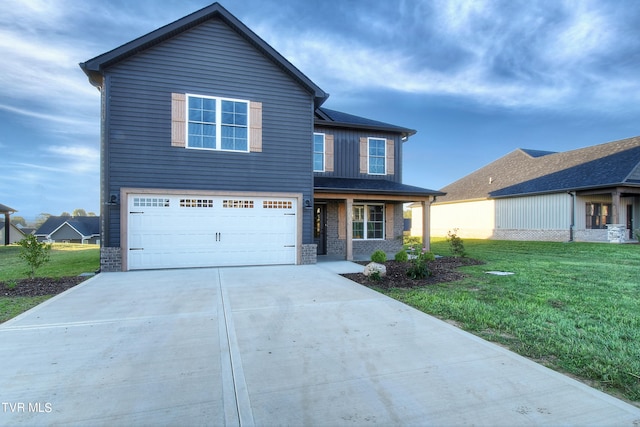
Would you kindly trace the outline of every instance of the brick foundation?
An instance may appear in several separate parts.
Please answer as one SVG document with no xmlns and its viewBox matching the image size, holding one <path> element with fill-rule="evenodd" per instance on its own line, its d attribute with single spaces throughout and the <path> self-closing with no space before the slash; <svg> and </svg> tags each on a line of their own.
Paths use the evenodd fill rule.
<svg viewBox="0 0 640 427">
<path fill-rule="evenodd" d="M 117 247 L 101 247 L 100 250 L 100 272 L 118 272 L 122 271 L 122 267 L 121 248 Z"/>
<path fill-rule="evenodd" d="M 317 244 L 302 244 L 302 265 L 314 264 L 318 263 L 317 262 Z"/>
</svg>

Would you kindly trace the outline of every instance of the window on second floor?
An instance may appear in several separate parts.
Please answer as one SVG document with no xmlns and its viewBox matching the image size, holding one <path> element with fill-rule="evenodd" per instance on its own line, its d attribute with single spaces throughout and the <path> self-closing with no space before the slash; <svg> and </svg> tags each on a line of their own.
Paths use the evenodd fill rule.
<svg viewBox="0 0 640 427">
<path fill-rule="evenodd" d="M 245 152 L 249 151 L 248 137 L 249 121 L 249 101 L 192 95 L 187 95 L 188 115 L 187 138 L 186 147 L 193 148 L 217 150 L 240 151 Z"/>
<path fill-rule="evenodd" d="M 353 219 L 352 221 L 353 239 L 384 239 L 384 205 L 379 204 L 353 205 Z"/>
<path fill-rule="evenodd" d="M 325 134 L 321 133 L 314 133 L 314 141 L 313 164 L 313 168 L 314 172 L 325 172 Z"/>
<path fill-rule="evenodd" d="M 382 175 L 386 174 L 386 139 L 376 138 L 368 138 L 368 174 L 378 174 Z"/>
</svg>

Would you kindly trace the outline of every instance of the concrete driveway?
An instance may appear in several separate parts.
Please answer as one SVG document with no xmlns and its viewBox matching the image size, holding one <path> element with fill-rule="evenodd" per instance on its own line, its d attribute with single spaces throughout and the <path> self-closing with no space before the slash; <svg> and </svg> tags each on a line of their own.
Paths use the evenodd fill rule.
<svg viewBox="0 0 640 427">
<path fill-rule="evenodd" d="M 339 262 L 308 266 L 232 268 L 103 273 L 0 326 L 0 425 L 328 425 L 595 425 L 640 426 L 640 409 L 593 389 L 348 280 L 335 273 L 362 268 L 353 263 Z"/>
</svg>

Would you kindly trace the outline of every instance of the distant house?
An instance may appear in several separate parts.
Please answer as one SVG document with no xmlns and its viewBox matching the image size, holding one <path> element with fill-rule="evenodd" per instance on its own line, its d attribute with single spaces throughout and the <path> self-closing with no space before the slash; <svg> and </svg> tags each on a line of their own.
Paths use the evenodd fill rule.
<svg viewBox="0 0 640 427">
<path fill-rule="evenodd" d="M 460 237 L 491 239 L 558 241 L 622 241 L 634 238 L 634 230 L 640 226 L 640 136 L 565 152 L 558 152 L 518 149 L 451 184 L 441 189 L 447 195 L 438 197 L 431 210 L 432 236 L 446 236 L 447 232 L 456 228 Z M 420 224 L 414 224 L 411 235 L 421 235 Z M 421 206 L 412 206 L 412 215 L 420 215 Z"/>
<path fill-rule="evenodd" d="M 0 203 L 0 215 L 3 215 L 0 219 L 0 230 L 1 234 L 0 241 L 2 245 L 7 245 L 21 240 L 24 235 L 17 227 L 10 223 L 10 216 L 17 211 L 10 207 Z M 5 224 L 9 224 L 9 226 L 5 228 Z"/>
<path fill-rule="evenodd" d="M 9 244 L 16 243 L 23 239 L 26 233 L 14 224 L 10 224 L 10 228 L 9 233 L 10 233 Z M 0 218 L 0 245 L 4 245 L 6 240 L 5 226 L 6 224 L 4 219 Z"/>
<path fill-rule="evenodd" d="M 100 218 L 96 216 L 78 216 L 74 217 L 54 216 L 50 216 L 34 233 L 38 240 L 42 241 L 62 243 L 98 244 L 100 237 Z"/>
<path fill-rule="evenodd" d="M 163 268 L 315 263 L 319 254 L 349 259 L 367 257 L 378 248 L 392 254 L 402 248 L 404 202 L 418 202 L 427 207 L 439 192 L 402 184 L 403 145 L 417 131 L 322 107 L 329 95 L 218 3 L 213 4 L 79 65 L 102 94 L 101 218 L 102 222 L 101 270 L 106 271 Z"/>
</svg>

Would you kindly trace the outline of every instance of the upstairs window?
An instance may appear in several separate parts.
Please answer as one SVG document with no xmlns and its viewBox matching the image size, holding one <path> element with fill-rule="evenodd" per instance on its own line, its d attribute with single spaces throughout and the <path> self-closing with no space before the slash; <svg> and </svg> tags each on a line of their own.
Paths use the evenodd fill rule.
<svg viewBox="0 0 640 427">
<path fill-rule="evenodd" d="M 203 149 L 237 151 L 245 152 L 249 151 L 248 137 L 249 121 L 249 101 L 191 95 L 187 95 L 188 114 L 187 139 L 186 147 Z"/>
<path fill-rule="evenodd" d="M 325 172 L 325 134 L 319 133 L 314 133 L 314 142 L 313 165 L 313 172 Z"/>
<path fill-rule="evenodd" d="M 382 175 L 386 174 L 386 139 L 376 138 L 368 138 L 368 174 Z"/>
</svg>

